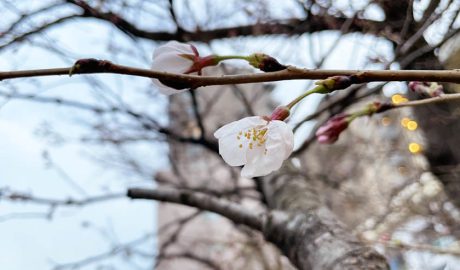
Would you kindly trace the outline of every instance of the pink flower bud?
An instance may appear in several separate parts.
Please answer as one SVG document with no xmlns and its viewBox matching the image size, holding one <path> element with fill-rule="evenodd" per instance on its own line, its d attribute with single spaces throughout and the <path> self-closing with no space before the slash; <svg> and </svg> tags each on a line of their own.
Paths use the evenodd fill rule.
<svg viewBox="0 0 460 270">
<path fill-rule="evenodd" d="M 434 97 L 440 96 L 440 95 L 444 94 L 443 87 L 443 86 L 435 82 L 428 82 L 410 81 L 408 85 L 410 90 L 423 96 Z"/>
<path fill-rule="evenodd" d="M 284 106 L 278 106 L 272 113 L 270 117 L 270 120 L 278 120 L 283 121 L 290 116 L 290 111 L 288 107 Z"/>
<path fill-rule="evenodd" d="M 317 130 L 316 135 L 318 142 L 324 144 L 331 144 L 337 141 L 341 132 L 347 128 L 349 124 L 349 120 L 350 115 L 342 113 L 334 116 L 331 118 L 322 126 Z"/>
</svg>

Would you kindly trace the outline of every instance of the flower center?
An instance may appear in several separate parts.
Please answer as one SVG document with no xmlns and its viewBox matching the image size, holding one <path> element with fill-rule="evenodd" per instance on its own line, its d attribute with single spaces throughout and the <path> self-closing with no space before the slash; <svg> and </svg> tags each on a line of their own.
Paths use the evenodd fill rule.
<svg viewBox="0 0 460 270">
<path fill-rule="evenodd" d="M 245 131 L 240 131 L 236 136 L 239 143 L 238 148 L 242 149 L 247 147 L 247 149 L 252 150 L 259 147 L 263 147 L 265 146 L 266 138 L 266 134 L 268 130 L 267 128 L 259 129 L 253 128 Z M 264 154 L 267 154 L 267 149 L 264 149 Z"/>
</svg>

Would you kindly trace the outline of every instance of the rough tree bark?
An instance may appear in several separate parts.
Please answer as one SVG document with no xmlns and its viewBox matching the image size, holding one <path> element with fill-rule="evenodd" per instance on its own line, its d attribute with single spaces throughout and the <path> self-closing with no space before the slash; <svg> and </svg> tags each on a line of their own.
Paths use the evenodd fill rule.
<svg viewBox="0 0 460 270">
<path fill-rule="evenodd" d="M 265 194 L 270 208 L 278 210 L 273 213 L 274 220 L 280 219 L 277 215 L 289 217 L 282 221 L 277 221 L 264 229 L 264 234 L 267 239 L 276 244 L 291 261 L 300 269 L 390 269 L 384 257 L 371 248 L 365 246 L 346 230 L 342 224 L 336 219 L 334 214 L 322 203 L 317 195 L 319 190 L 315 187 L 321 183 L 317 181 L 308 179 L 298 173 L 285 172 L 268 178 L 265 183 Z"/>
<path fill-rule="evenodd" d="M 344 270 L 351 269 L 390 269 L 385 258 L 372 249 L 364 246 L 347 232 L 342 227 L 329 210 L 316 202 L 305 197 L 313 195 L 312 190 L 301 177 L 293 177 L 289 175 L 284 175 L 273 179 L 269 181 L 278 187 L 272 192 L 279 194 L 268 198 L 276 198 L 273 203 L 279 206 L 278 210 L 258 214 L 245 209 L 241 205 L 205 194 L 185 190 L 165 189 L 148 190 L 144 189 L 132 189 L 128 190 L 127 196 L 133 199 L 147 199 L 182 204 L 217 213 L 228 218 L 238 224 L 246 225 L 253 229 L 261 231 L 267 240 L 276 245 L 290 260 L 299 270 L 319 269 Z M 287 199 L 300 196 L 302 202 Z"/>
</svg>

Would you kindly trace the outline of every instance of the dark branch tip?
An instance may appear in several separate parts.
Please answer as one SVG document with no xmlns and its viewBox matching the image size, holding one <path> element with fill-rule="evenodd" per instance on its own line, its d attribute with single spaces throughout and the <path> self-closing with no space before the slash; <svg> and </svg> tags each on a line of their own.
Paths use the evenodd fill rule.
<svg viewBox="0 0 460 270">
<path fill-rule="evenodd" d="M 127 191 L 126 196 L 131 199 L 134 199 L 134 194 L 132 193 L 134 193 L 133 189 L 129 188 Z"/>
</svg>

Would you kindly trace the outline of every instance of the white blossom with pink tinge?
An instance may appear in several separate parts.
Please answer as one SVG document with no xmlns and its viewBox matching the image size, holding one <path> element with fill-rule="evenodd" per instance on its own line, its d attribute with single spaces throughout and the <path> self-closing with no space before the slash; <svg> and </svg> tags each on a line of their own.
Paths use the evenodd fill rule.
<svg viewBox="0 0 460 270">
<path fill-rule="evenodd" d="M 231 166 L 244 166 L 241 172 L 241 176 L 246 177 L 254 177 L 267 175 L 274 171 L 280 169 L 283 163 L 293 151 L 294 141 L 294 137 L 292 129 L 284 122 L 279 120 L 268 120 L 259 116 L 253 116 L 244 118 L 226 125 L 217 130 L 214 135 L 219 141 L 219 152 L 225 162 Z"/>
<path fill-rule="evenodd" d="M 180 43 L 175 41 L 171 41 L 155 49 L 153 56 L 153 60 L 151 69 L 156 71 L 160 71 L 172 73 L 184 73 L 193 65 L 193 61 L 180 55 L 188 54 L 193 56 L 194 52 L 191 45 L 187 44 Z M 152 79 L 153 84 L 157 87 L 160 92 L 164 94 L 169 95 L 185 91 L 188 89 L 179 90 L 169 87 L 163 84 L 157 79 Z"/>
<path fill-rule="evenodd" d="M 211 66 L 217 65 L 219 61 L 214 54 L 204 57 L 200 57 L 197 49 L 193 45 L 181 43 L 175 41 L 171 41 L 155 49 L 153 56 L 152 70 L 180 74 L 189 74 L 196 73 L 200 75 L 203 68 Z M 156 78 L 151 80 L 161 93 L 168 95 L 179 93 L 189 89 L 176 89 L 166 85 Z"/>
</svg>

